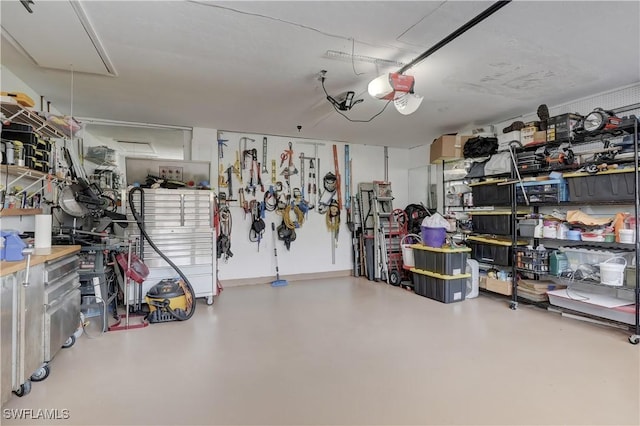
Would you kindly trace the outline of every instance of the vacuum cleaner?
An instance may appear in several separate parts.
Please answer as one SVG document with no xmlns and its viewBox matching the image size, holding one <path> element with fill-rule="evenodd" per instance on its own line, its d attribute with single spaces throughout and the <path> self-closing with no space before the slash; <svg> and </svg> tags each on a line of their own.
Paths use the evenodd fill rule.
<svg viewBox="0 0 640 426">
<path fill-rule="evenodd" d="M 187 319 L 188 312 L 190 311 L 193 303 L 193 297 L 186 287 L 184 281 L 180 279 L 163 279 L 149 290 L 146 295 L 145 299 L 150 311 L 146 319 L 151 323 L 167 322 L 171 321 Z"/>
<path fill-rule="evenodd" d="M 141 210 L 144 211 L 144 191 L 140 187 L 135 187 L 130 190 L 128 198 L 130 208 L 136 222 L 142 234 L 151 247 L 178 273 L 180 279 L 164 279 L 154 286 L 147 292 L 146 301 L 150 310 L 147 319 L 150 323 L 154 323 L 174 321 L 184 321 L 189 319 L 195 313 L 195 292 L 188 279 L 184 274 L 154 243 L 146 231 L 141 213 L 136 210 L 133 198 L 135 192 L 139 192 L 141 197 Z"/>
</svg>

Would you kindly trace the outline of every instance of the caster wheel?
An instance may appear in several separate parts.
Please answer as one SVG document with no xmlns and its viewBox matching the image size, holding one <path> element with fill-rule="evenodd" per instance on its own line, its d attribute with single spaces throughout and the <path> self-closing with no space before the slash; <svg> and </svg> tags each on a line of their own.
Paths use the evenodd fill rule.
<svg viewBox="0 0 640 426">
<path fill-rule="evenodd" d="M 208 296 L 206 299 L 207 306 L 208 304 L 209 306 L 214 304 L 214 298 L 213 296 Z"/>
<path fill-rule="evenodd" d="M 24 384 L 20 385 L 19 389 L 12 392 L 17 396 L 22 397 L 30 393 L 31 389 L 31 382 L 27 380 Z"/>
<path fill-rule="evenodd" d="M 71 335 L 65 342 L 62 346 L 62 348 L 69 348 L 73 346 L 75 344 L 76 340 L 76 339 L 75 335 Z"/>
<path fill-rule="evenodd" d="M 45 365 L 37 370 L 35 373 L 33 373 L 30 379 L 34 382 L 39 382 L 44 380 L 48 377 L 50 373 L 50 369 L 48 365 Z"/>
<path fill-rule="evenodd" d="M 389 283 L 394 286 L 399 286 L 401 283 L 401 278 L 400 273 L 396 270 L 394 270 L 389 273 Z"/>
<path fill-rule="evenodd" d="M 517 304 L 515 303 L 510 303 L 509 307 L 510 307 L 511 310 L 517 310 Z"/>
<path fill-rule="evenodd" d="M 630 339 L 628 339 L 631 344 L 636 345 L 640 342 L 640 336 L 636 335 L 633 335 L 628 338 Z"/>
</svg>

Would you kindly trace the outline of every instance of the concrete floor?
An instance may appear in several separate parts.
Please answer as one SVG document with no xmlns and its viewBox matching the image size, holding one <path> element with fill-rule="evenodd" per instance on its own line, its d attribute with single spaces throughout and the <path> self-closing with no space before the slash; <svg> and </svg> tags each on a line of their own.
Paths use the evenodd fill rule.
<svg viewBox="0 0 640 426">
<path fill-rule="evenodd" d="M 195 316 L 189 322 L 152 325 L 144 329 L 108 333 L 92 340 L 83 335 L 73 348 L 61 351 L 51 364 L 51 375 L 43 382 L 34 384 L 30 394 L 22 398 L 14 397 L 4 406 L 2 424 L 52 424 L 105 425 L 138 424 L 157 425 L 206 424 L 394 424 L 555 424 L 640 424 L 640 347 L 629 345 L 626 332 L 564 318 L 523 304 L 518 311 L 508 310 L 506 300 L 485 296 L 448 306 L 387 285 L 351 278 L 299 282 L 278 288 L 262 285 L 226 289 L 211 308 L 200 302 Z M 69 410 L 70 420 L 57 422 L 6 420 L 8 408 Z"/>
</svg>

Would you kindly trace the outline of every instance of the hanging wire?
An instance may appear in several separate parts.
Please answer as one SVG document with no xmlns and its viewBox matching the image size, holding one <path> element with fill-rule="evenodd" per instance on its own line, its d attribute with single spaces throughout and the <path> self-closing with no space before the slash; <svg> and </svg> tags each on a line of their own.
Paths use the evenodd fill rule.
<svg viewBox="0 0 640 426">
<path fill-rule="evenodd" d="M 366 73 L 358 73 L 355 68 L 355 62 L 354 58 L 355 52 L 355 39 L 353 38 L 351 38 L 352 43 L 351 56 L 351 62 L 353 71 L 356 76 L 359 76 L 364 74 Z M 376 66 L 377 68 L 377 63 Z"/>
<path fill-rule="evenodd" d="M 370 122 L 385 111 L 387 107 L 392 101 L 390 99 L 381 110 L 370 118 L 366 120 L 356 120 L 352 119 L 347 116 L 335 106 L 336 105 L 331 104 L 336 112 L 351 122 L 364 123 Z M 325 78 L 321 76 L 321 84 L 324 92 L 326 96 L 330 96 L 327 91 L 324 84 Z"/>
</svg>

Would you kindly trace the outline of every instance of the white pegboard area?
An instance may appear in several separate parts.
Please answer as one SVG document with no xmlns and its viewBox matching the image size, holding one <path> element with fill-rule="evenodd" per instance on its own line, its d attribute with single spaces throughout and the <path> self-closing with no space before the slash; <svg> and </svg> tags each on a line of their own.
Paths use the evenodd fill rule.
<svg viewBox="0 0 640 426">
<path fill-rule="evenodd" d="M 608 110 L 615 109 L 640 103 L 640 82 L 633 85 L 579 99 L 555 106 L 548 105 L 550 116 L 554 116 L 569 113 L 577 113 L 585 116 L 595 108 L 599 107 Z M 526 122 L 539 120 L 535 110 L 530 113 L 519 117 L 512 117 L 508 119 L 494 124 L 496 133 L 501 134 L 503 129 L 515 121 L 521 121 Z M 619 116 L 624 116 L 632 114 L 638 116 L 640 115 L 640 108 L 636 108 L 631 110 L 620 113 Z"/>
</svg>

